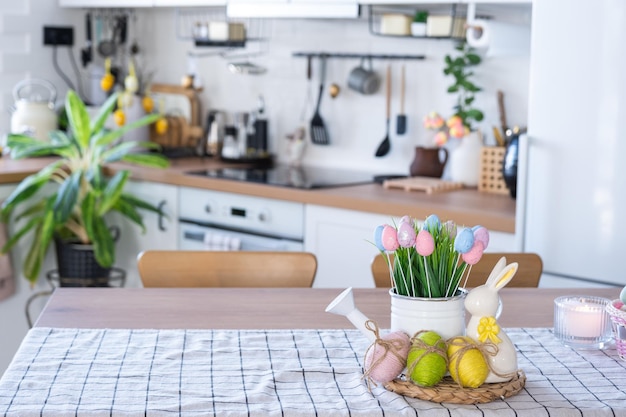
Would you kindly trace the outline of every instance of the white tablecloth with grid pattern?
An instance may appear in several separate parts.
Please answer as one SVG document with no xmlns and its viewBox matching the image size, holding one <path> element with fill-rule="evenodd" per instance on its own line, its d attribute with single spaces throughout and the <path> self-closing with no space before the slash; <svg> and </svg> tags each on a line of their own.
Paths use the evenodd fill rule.
<svg viewBox="0 0 626 417">
<path fill-rule="evenodd" d="M 362 416 L 626 416 L 626 362 L 619 360 L 614 349 L 579 351 L 568 348 L 555 339 L 550 329 L 508 329 L 508 334 L 517 345 L 519 364 L 527 376 L 526 387 L 522 392 L 505 400 L 479 405 L 438 404 L 404 397 L 377 387 L 371 393 L 362 379 L 363 355 L 369 343 L 357 330 L 157 330 L 35 328 L 29 332 L 10 366 L 0 381 L 0 415 L 13 416 Z"/>
</svg>

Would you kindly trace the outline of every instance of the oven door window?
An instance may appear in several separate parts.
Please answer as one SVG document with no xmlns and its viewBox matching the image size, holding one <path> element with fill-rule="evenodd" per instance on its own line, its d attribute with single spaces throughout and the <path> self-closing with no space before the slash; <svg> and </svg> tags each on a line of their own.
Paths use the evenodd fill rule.
<svg viewBox="0 0 626 417">
<path fill-rule="evenodd" d="M 303 242 L 289 239 L 283 239 L 272 237 L 268 237 L 256 234 L 239 232 L 217 228 L 185 224 L 180 224 L 179 248 L 182 250 L 233 250 L 256 251 L 303 251 Z"/>
</svg>

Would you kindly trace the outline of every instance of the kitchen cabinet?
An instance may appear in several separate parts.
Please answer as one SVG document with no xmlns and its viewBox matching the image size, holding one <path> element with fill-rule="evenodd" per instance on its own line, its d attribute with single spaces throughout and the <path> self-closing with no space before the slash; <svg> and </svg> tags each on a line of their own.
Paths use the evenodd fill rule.
<svg viewBox="0 0 626 417">
<path fill-rule="evenodd" d="M 335 18 L 357 18 L 359 15 L 359 6 L 356 0 L 228 0 L 227 9 L 227 16 L 231 18 L 326 18 L 330 19 Z"/>
<path fill-rule="evenodd" d="M 342 288 L 351 287 L 375 287 L 371 271 L 371 262 L 379 252 L 373 243 L 374 229 L 381 224 L 397 224 L 399 219 L 388 215 L 368 213 L 359 211 L 339 209 L 308 204 L 305 211 L 305 250 L 314 253 L 318 260 L 318 269 L 314 283 L 314 287 L 338 287 Z M 491 231 L 488 252 L 519 252 L 521 248 L 514 234 Z"/>
<path fill-rule="evenodd" d="M 140 281 L 136 259 L 140 252 L 146 250 L 176 250 L 178 237 L 178 199 L 179 191 L 177 186 L 141 181 L 129 181 L 125 192 L 162 208 L 168 217 L 159 216 L 155 213 L 145 211 L 141 211 L 146 229 L 144 234 L 136 224 L 116 213 L 110 224 L 118 225 L 121 230 L 120 238 L 116 244 L 116 266 L 126 271 L 126 287 L 140 287 Z"/>
<path fill-rule="evenodd" d="M 121 7 L 125 8 L 142 7 L 152 7 L 155 0 L 59 0 L 59 7 L 76 7 L 111 8 L 115 7 L 117 8 Z"/>
<path fill-rule="evenodd" d="M 313 205 L 308 204 L 305 209 L 305 250 L 315 254 L 318 261 L 318 268 L 313 287 L 345 288 L 349 287 L 362 288 L 374 288 L 374 283 L 370 267 L 372 261 L 379 252 L 373 243 L 373 234 L 376 226 L 380 224 L 391 223 L 391 216 Z"/>
<path fill-rule="evenodd" d="M 152 0 L 155 7 L 193 7 L 216 6 L 225 6 L 228 0 Z"/>
</svg>

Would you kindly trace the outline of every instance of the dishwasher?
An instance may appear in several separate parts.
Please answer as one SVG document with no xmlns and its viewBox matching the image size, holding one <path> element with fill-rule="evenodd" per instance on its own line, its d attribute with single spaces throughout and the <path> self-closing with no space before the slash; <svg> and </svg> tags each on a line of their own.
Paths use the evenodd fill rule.
<svg viewBox="0 0 626 417">
<path fill-rule="evenodd" d="M 182 250 L 235 250 L 258 251 L 304 251 L 304 204 L 261 197 L 255 197 L 225 192 L 201 189 L 183 188 L 180 193 L 179 222 L 179 238 L 178 247 Z"/>
</svg>

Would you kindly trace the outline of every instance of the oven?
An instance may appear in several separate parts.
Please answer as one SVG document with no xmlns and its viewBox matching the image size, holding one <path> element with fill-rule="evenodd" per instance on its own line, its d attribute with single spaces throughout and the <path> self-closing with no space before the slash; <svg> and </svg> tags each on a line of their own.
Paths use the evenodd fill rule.
<svg viewBox="0 0 626 417">
<path fill-rule="evenodd" d="M 183 188 L 180 195 L 179 220 L 179 238 L 178 247 L 182 250 L 239 250 L 262 251 L 302 251 L 304 247 L 304 204 L 279 200 L 235 194 L 210 190 Z"/>
</svg>

